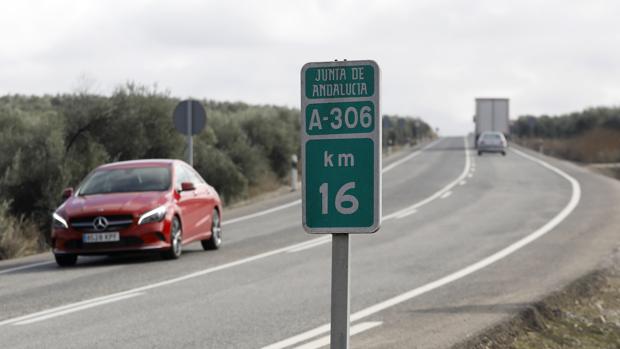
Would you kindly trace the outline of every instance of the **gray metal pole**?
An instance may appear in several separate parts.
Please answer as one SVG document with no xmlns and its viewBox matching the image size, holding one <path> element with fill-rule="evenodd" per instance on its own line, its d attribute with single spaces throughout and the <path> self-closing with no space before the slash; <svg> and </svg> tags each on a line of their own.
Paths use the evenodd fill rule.
<svg viewBox="0 0 620 349">
<path fill-rule="evenodd" d="M 188 134 L 188 162 L 192 167 L 193 165 L 193 138 L 192 133 L 193 129 L 192 120 L 192 99 L 188 100 L 187 116 Z"/>
<path fill-rule="evenodd" d="M 349 349 L 350 296 L 350 286 L 349 257 L 350 251 L 349 238 L 349 234 L 332 234 L 332 278 L 331 301 L 331 332 L 330 349 Z"/>
</svg>

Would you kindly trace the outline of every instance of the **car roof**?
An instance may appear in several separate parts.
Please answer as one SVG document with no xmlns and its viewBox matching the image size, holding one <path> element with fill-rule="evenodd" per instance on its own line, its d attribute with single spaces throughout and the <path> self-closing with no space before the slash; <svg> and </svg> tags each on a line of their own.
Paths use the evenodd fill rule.
<svg viewBox="0 0 620 349">
<path fill-rule="evenodd" d="M 150 167 L 167 167 L 171 166 L 175 163 L 184 163 L 183 161 L 175 159 L 143 159 L 141 160 L 135 160 L 115 162 L 99 166 L 97 169 L 137 168 Z"/>
</svg>

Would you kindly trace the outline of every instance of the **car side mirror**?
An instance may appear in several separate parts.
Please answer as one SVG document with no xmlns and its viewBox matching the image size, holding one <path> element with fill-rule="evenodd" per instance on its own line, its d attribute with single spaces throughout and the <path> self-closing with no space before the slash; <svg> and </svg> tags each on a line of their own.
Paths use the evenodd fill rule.
<svg viewBox="0 0 620 349">
<path fill-rule="evenodd" d="M 190 191 L 195 190 L 195 186 L 194 183 L 190 182 L 182 182 L 181 185 L 181 191 Z"/>
<path fill-rule="evenodd" d="M 65 200 L 72 196 L 74 192 L 73 188 L 71 187 L 69 187 L 64 189 L 62 195 L 62 199 Z"/>
</svg>

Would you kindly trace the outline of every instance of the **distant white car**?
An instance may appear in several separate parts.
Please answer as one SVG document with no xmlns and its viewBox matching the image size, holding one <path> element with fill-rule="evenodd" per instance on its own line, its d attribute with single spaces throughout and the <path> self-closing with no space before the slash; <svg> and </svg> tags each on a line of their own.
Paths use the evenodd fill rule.
<svg viewBox="0 0 620 349">
<path fill-rule="evenodd" d="M 484 152 L 501 153 L 504 157 L 506 154 L 507 142 L 505 136 L 500 132 L 488 131 L 482 133 L 478 139 L 477 145 L 478 155 L 481 156 Z"/>
</svg>

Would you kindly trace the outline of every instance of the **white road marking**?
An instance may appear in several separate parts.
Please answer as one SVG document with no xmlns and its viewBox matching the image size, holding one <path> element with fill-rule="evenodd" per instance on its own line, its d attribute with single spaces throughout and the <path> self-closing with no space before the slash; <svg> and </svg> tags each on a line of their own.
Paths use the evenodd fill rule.
<svg viewBox="0 0 620 349">
<path fill-rule="evenodd" d="M 462 186 L 466 184 L 466 182 L 467 181 L 463 180 L 458 184 Z"/>
<path fill-rule="evenodd" d="M 384 322 L 363 322 L 358 324 L 351 327 L 350 330 L 350 335 L 352 336 L 371 329 L 380 326 Z M 300 346 L 295 347 L 295 349 L 317 349 L 325 346 L 330 344 L 330 336 L 326 336 Z"/>
<path fill-rule="evenodd" d="M 291 207 L 297 205 L 301 203 L 301 198 L 292 202 L 281 205 L 267 210 L 244 216 L 228 220 L 222 222 L 222 225 L 228 225 L 236 223 L 271 213 Z M 423 151 L 439 143 L 444 138 L 440 138 L 430 143 L 421 149 L 416 151 L 409 155 L 387 166 L 382 169 L 382 173 L 385 173 L 400 165 L 409 160 L 419 155 Z"/>
<path fill-rule="evenodd" d="M 228 225 L 236 223 L 271 213 L 297 205 L 301 203 L 301 199 L 299 199 L 286 204 L 285 204 L 269 209 L 244 216 L 228 220 L 221 223 L 223 225 Z"/>
<path fill-rule="evenodd" d="M 294 201 L 262 211 L 244 216 L 223 221 L 221 224 L 224 226 L 244 221 L 250 219 L 258 217 L 278 211 L 297 205 L 301 203 L 301 199 L 299 199 Z M 430 143 L 421 149 L 416 151 L 409 155 L 383 168 L 382 172 L 384 173 L 391 170 L 397 166 L 419 155 L 423 151 L 439 143 L 443 139 L 440 138 Z M 49 264 L 53 264 L 56 262 L 50 261 L 46 262 L 36 263 L 8 269 L 0 271 L 0 274 L 9 273 L 15 271 L 26 269 Z"/>
<path fill-rule="evenodd" d="M 305 250 L 324 244 L 331 242 L 331 235 L 327 235 L 327 236 L 311 240 L 305 244 L 302 245 L 288 250 L 287 253 L 292 253 L 299 252 Z"/>
<path fill-rule="evenodd" d="M 410 206 L 385 216 L 383 216 L 383 221 L 398 217 L 405 213 L 423 206 L 438 198 L 451 189 L 463 180 L 469 171 L 471 162 L 469 153 L 468 148 L 468 144 L 467 139 L 468 138 L 464 137 L 465 153 L 465 165 L 463 170 L 459 177 L 454 180 L 447 185 L 428 197 L 423 200 L 416 203 Z"/>
<path fill-rule="evenodd" d="M 417 213 L 417 209 L 414 208 L 409 211 L 404 212 L 394 218 L 398 219 L 401 219 L 410 215 Z"/>
<path fill-rule="evenodd" d="M 44 312 L 32 314 L 28 316 L 22 318 L 22 320 L 12 324 L 15 325 L 24 325 L 42 321 L 64 315 L 75 312 L 110 303 L 142 295 L 145 293 L 139 292 L 114 297 L 110 297 L 102 300 L 86 302 L 81 305 L 74 305 L 70 307 L 62 307 L 62 309 L 52 309 Z"/>
<path fill-rule="evenodd" d="M 242 259 L 232 262 L 191 273 L 186 275 L 152 284 L 147 285 L 128 290 L 65 305 L 27 315 L 0 321 L 0 326 L 8 324 L 28 324 L 27 320 L 32 318 L 46 316 L 47 314 L 58 313 L 58 316 L 89 308 L 91 304 L 104 304 L 118 299 L 122 299 L 142 294 L 144 291 L 180 282 L 251 262 L 289 251 L 298 251 L 325 243 L 331 240 L 319 240 L 325 238 L 320 238 L 295 244 Z M 234 223 L 260 216 L 290 207 L 299 204 L 302 200 L 297 200 L 292 202 L 264 211 L 230 220 L 228 223 Z M 23 269 L 37 265 L 29 265 L 18 268 Z M 430 143 L 425 149 L 431 146 L 434 143 Z M 52 262 L 44 262 L 51 264 Z M 2 272 L 9 272 L 7 270 Z M 81 306 L 88 306 L 84 308 Z"/>
<path fill-rule="evenodd" d="M 44 261 L 46 262 L 41 262 L 30 264 L 24 265 L 17 267 L 6 269 L 0 271 L 0 274 L 4 274 L 25 269 L 32 268 L 44 265 L 56 264 L 55 263 L 54 261 Z"/>
<path fill-rule="evenodd" d="M 441 199 L 444 199 L 449 197 L 452 193 L 452 191 L 449 191 L 440 196 Z"/>
<path fill-rule="evenodd" d="M 555 216 L 545 224 L 532 233 L 497 252 L 485 258 L 466 267 L 434 281 L 361 310 L 351 315 L 350 320 L 352 322 L 357 321 L 391 307 L 412 299 L 465 277 L 496 262 L 505 258 L 551 231 L 569 216 L 579 203 L 581 196 L 581 188 L 579 182 L 574 178 L 563 171 L 553 166 L 542 160 L 512 148 L 513 152 L 525 158 L 537 163 L 562 177 L 570 183 L 572 192 L 570 199 L 564 208 Z M 281 349 L 327 332 L 331 329 L 329 323 L 263 348 L 276 349 Z"/>
<path fill-rule="evenodd" d="M 217 266 L 194 272 L 174 278 L 151 284 L 146 285 L 128 290 L 115 293 L 108 295 L 85 300 L 46 310 L 27 315 L 0 321 L 0 326 L 16 323 L 29 318 L 37 316 L 41 316 L 51 312 L 60 311 L 89 303 L 102 301 L 112 298 L 122 297 L 126 295 L 142 292 L 153 289 L 177 283 L 209 274 L 215 272 L 227 269 L 244 264 L 267 258 L 279 254 L 307 245 L 310 242 L 306 241 L 301 243 L 298 243 L 245 258 Z"/>
<path fill-rule="evenodd" d="M 386 166 L 382 169 L 382 173 L 385 173 L 389 171 L 407 161 L 417 156 L 423 151 L 429 148 L 438 144 L 444 138 L 440 138 L 430 143 L 421 149 L 416 151 L 409 155 L 387 166 Z"/>
<path fill-rule="evenodd" d="M 385 221 L 394 218 L 400 219 L 416 213 L 418 208 L 429 203 L 435 199 L 444 195 L 446 191 L 450 189 L 456 185 L 468 171 L 470 166 L 470 157 L 467 149 L 468 145 L 467 139 L 464 137 L 465 155 L 465 165 L 464 170 L 458 178 L 429 197 L 413 205 L 397 211 L 389 215 L 381 217 L 383 221 Z M 290 253 L 309 249 L 327 243 L 327 241 L 311 244 L 287 251 Z M 432 143 L 431 143 L 416 153 L 409 155 L 406 159 L 408 160 L 422 151 L 438 143 L 438 140 Z M 406 160 L 404 158 L 398 161 Z M 451 193 L 446 196 L 447 198 Z"/>
<path fill-rule="evenodd" d="M 474 177 L 472 176 L 474 175 L 470 173 L 467 177 L 470 178 Z"/>
</svg>

